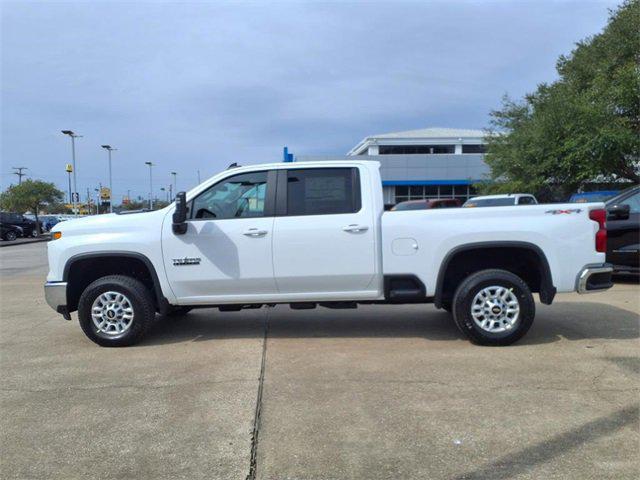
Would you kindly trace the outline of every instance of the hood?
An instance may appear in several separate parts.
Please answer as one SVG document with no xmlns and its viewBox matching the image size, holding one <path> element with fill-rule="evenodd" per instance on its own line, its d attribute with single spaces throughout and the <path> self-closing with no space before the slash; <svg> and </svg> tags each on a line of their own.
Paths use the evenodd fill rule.
<svg viewBox="0 0 640 480">
<path fill-rule="evenodd" d="M 108 232 L 129 232 L 137 230 L 146 230 L 162 223 L 162 220 L 167 213 L 168 209 L 166 208 L 161 210 L 146 212 L 141 212 L 122 214 L 103 214 L 68 220 L 63 222 L 58 223 L 52 228 L 51 232 L 62 232 L 63 234 L 78 234 Z"/>
</svg>

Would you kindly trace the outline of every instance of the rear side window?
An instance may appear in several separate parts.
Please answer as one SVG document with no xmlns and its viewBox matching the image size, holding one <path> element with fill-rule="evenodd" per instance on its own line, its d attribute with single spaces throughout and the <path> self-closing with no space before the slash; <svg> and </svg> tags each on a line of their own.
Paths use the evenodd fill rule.
<svg viewBox="0 0 640 480">
<path fill-rule="evenodd" d="M 291 216 L 305 215 L 338 214 L 353 213 L 359 211 L 361 207 L 359 174 L 357 168 L 318 168 L 314 169 L 297 169 L 287 170 L 287 214 Z"/>
<path fill-rule="evenodd" d="M 536 203 L 533 197 L 521 197 L 519 200 L 518 204 L 521 205 L 531 205 Z"/>
</svg>

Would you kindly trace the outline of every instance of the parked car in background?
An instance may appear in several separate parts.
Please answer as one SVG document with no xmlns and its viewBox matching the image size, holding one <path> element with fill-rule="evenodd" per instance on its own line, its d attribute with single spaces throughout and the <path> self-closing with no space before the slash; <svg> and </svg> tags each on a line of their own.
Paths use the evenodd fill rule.
<svg viewBox="0 0 640 480">
<path fill-rule="evenodd" d="M 23 215 L 18 213 L 8 212 L 0 212 L 0 222 L 6 225 L 12 225 L 20 227 L 22 231 L 22 236 L 27 237 L 36 237 L 38 234 L 35 221 L 28 218 Z"/>
<path fill-rule="evenodd" d="M 474 197 L 465 202 L 462 206 L 467 208 L 472 207 L 489 207 L 502 206 L 525 205 L 534 205 L 538 204 L 537 199 L 532 194 L 502 194 L 498 195 L 491 195 Z"/>
<path fill-rule="evenodd" d="M 50 231 L 55 225 L 61 221 L 58 217 L 51 215 L 48 215 L 40 217 L 41 223 L 44 231 Z"/>
<path fill-rule="evenodd" d="M 640 185 L 628 189 L 606 202 L 608 242 L 607 249 L 607 262 L 613 264 L 615 273 L 640 273 Z"/>
<path fill-rule="evenodd" d="M 3 240 L 8 241 L 13 241 L 22 236 L 23 233 L 21 228 L 17 226 L 7 224 L 0 222 L 0 236 Z"/>
<path fill-rule="evenodd" d="M 589 192 L 575 193 L 570 197 L 569 202 L 572 203 L 581 203 L 600 202 L 604 202 L 615 196 L 621 192 L 618 190 L 608 190 L 606 191 L 595 191 Z"/>
<path fill-rule="evenodd" d="M 460 200 L 452 198 L 446 199 L 433 199 L 413 200 L 401 202 L 392 207 L 390 211 L 418 210 L 442 208 L 453 208 L 460 207 L 462 203 Z"/>
</svg>

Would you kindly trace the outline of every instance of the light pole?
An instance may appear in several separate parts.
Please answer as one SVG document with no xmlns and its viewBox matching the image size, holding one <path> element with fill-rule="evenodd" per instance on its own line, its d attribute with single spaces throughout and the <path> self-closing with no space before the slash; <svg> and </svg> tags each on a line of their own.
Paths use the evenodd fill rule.
<svg viewBox="0 0 640 480">
<path fill-rule="evenodd" d="M 171 172 L 172 178 L 173 176 L 173 189 L 170 188 L 170 196 L 169 201 L 173 201 L 173 192 L 177 192 L 177 182 L 176 180 L 177 176 L 177 172 L 173 171 L 175 172 Z"/>
<path fill-rule="evenodd" d="M 75 216 L 78 214 L 78 209 L 77 202 L 78 198 L 77 188 L 76 165 L 75 140 L 77 138 L 82 138 L 82 136 L 77 134 L 70 130 L 62 130 L 61 132 L 71 138 L 72 152 L 72 162 L 73 184 L 73 189 L 72 202 Z"/>
<path fill-rule="evenodd" d="M 153 211 L 153 196 L 152 175 L 152 167 L 155 165 L 151 162 L 148 161 L 144 163 L 149 166 L 149 176 L 150 182 L 149 203 L 149 209 Z"/>
<path fill-rule="evenodd" d="M 62 130 L 61 132 L 71 138 L 72 150 L 73 186 L 74 191 L 72 196 L 73 204 L 74 215 L 76 216 L 78 215 L 78 211 L 76 198 L 77 194 L 76 164 L 75 143 L 75 138 L 82 138 L 82 136 L 77 134 L 70 130 Z"/>
<path fill-rule="evenodd" d="M 112 177 L 112 171 L 111 152 L 117 150 L 109 145 L 102 145 L 101 147 L 107 150 L 108 154 L 109 168 L 109 189 L 110 193 L 109 200 L 109 209 L 110 213 L 113 213 L 113 200 Z"/>
</svg>

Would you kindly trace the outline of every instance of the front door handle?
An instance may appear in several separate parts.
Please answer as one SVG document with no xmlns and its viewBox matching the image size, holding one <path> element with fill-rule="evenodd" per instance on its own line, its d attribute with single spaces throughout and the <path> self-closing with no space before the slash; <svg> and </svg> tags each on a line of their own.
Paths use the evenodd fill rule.
<svg viewBox="0 0 640 480">
<path fill-rule="evenodd" d="M 265 235 L 269 232 L 267 230 L 263 230 L 256 228 L 250 228 L 246 230 L 242 233 L 246 236 L 253 237 L 260 237 Z"/>
<path fill-rule="evenodd" d="M 343 227 L 343 231 L 348 232 L 356 233 L 363 232 L 368 230 L 368 226 L 361 225 L 355 224 L 351 224 Z"/>
</svg>

